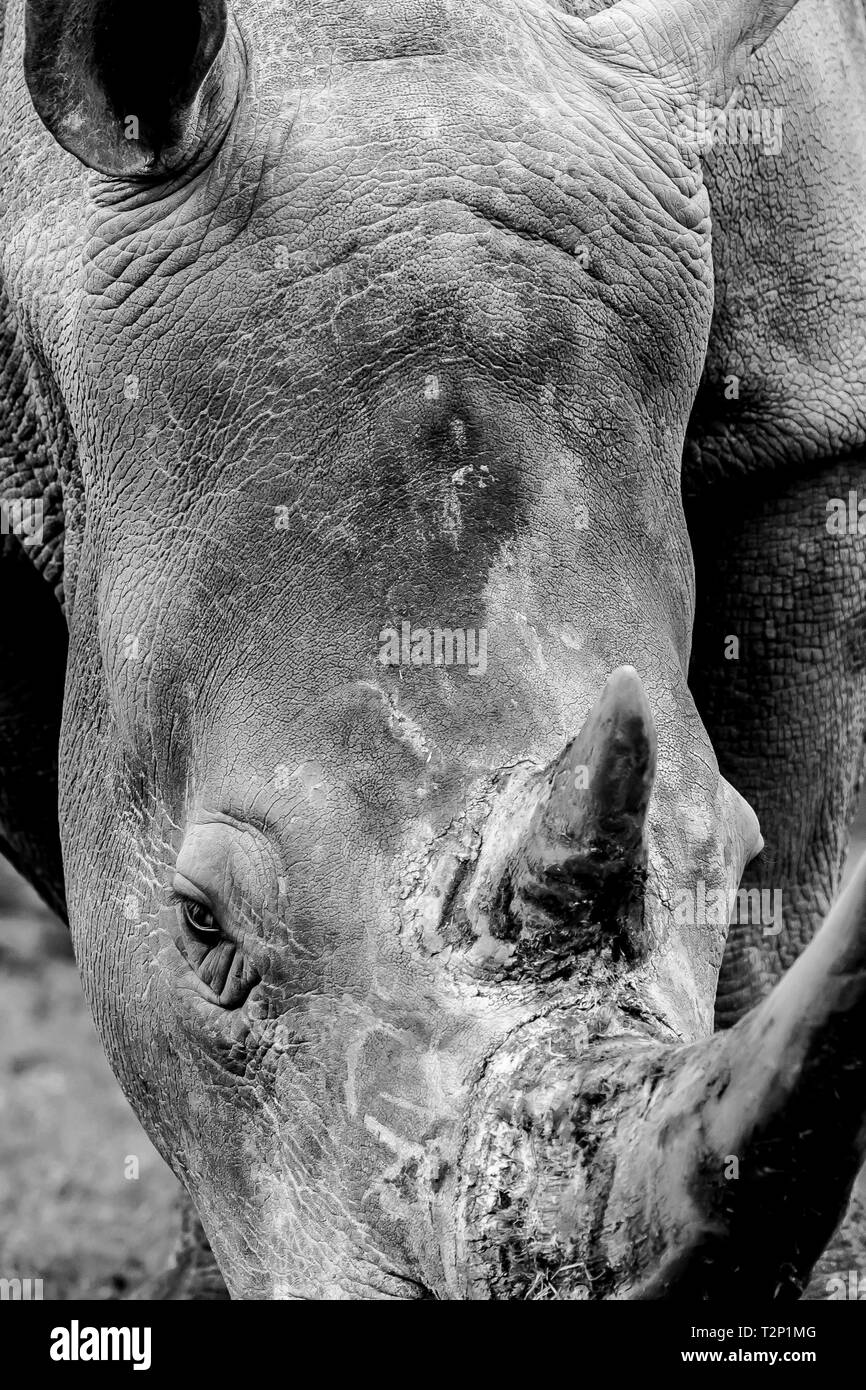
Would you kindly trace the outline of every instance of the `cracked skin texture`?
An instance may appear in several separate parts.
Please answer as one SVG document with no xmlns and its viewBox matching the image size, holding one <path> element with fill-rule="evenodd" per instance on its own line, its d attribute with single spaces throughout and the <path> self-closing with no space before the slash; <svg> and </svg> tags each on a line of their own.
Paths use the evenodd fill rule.
<svg viewBox="0 0 866 1390">
<path fill-rule="evenodd" d="M 804 1 L 751 67 L 745 98 L 785 107 L 789 138 L 778 161 L 730 150 L 706 160 L 714 239 L 702 170 L 661 136 L 667 94 L 586 56 L 562 6 L 501 0 L 450 7 L 429 2 L 369 9 L 353 4 L 239 5 L 226 60 L 243 73 L 240 102 L 214 160 L 151 188 L 88 176 L 39 125 L 21 77 L 21 4 L 7 4 L 2 70 L 3 495 L 45 494 L 49 522 L 37 564 L 63 603 L 72 636 L 60 757 L 60 819 L 69 912 L 86 991 L 112 1065 L 148 1131 L 194 1196 L 233 1297 L 484 1297 L 526 1291 L 495 1262 L 467 1272 L 462 1161 L 485 1123 L 471 1105 L 505 1040 L 522 1029 L 555 1051 L 559 1010 L 586 1018 L 586 1046 L 613 1031 L 665 1043 L 703 1038 L 716 1016 L 725 1025 L 762 993 L 815 929 L 834 891 L 857 781 L 863 721 L 859 547 L 825 537 L 823 500 L 857 486 L 863 438 L 863 168 L 840 134 L 863 105 L 863 7 Z M 543 767 L 579 727 L 608 672 L 625 661 L 639 668 L 659 727 L 659 775 L 649 826 L 654 932 L 669 941 L 665 899 L 678 883 L 736 886 L 757 844 L 752 816 L 716 767 L 759 812 L 767 845 L 748 879 L 783 887 L 796 912 L 780 940 L 731 938 L 707 928 L 633 972 L 605 960 L 579 961 L 566 983 L 502 982 L 431 937 L 415 886 L 440 873 L 444 847 L 471 861 L 514 769 Z M 381 667 L 376 634 L 405 615 L 419 624 L 489 628 L 488 677 Z M 220 1007 L 217 967 L 185 937 L 168 891 L 176 863 L 202 882 L 228 928 L 244 995 L 240 1008 Z M 596 1261 L 603 1241 L 610 1173 L 589 1171 L 583 1253 Z M 635 1281 L 632 1250 L 608 1261 L 600 1297 Z M 2 694 L 19 740 L 29 717 L 12 687 Z M 741 635 L 741 663 L 725 663 L 719 630 Z M 3 804 L 6 835 L 31 812 Z M 32 709 L 39 729 L 56 727 L 57 709 Z M 723 398 L 731 370 L 743 380 L 738 402 Z M 521 1251 L 530 1264 L 551 1241 Z"/>
</svg>

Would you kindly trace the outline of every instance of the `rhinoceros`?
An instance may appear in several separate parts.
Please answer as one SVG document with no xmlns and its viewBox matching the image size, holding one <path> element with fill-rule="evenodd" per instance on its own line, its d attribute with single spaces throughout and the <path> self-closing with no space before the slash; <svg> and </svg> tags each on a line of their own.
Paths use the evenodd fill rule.
<svg viewBox="0 0 866 1390">
<path fill-rule="evenodd" d="M 866 11 L 858 0 L 312 0 L 4 0 L 2 41 L 0 490 L 4 538 L 0 822 L 6 854 L 68 920 L 87 999 L 112 1067 L 143 1125 L 188 1192 L 233 1299 L 700 1299 L 799 1296 L 840 1220 L 865 1152 L 866 869 L 837 894 L 859 782 L 866 706 L 863 536 L 866 530 Z"/>
</svg>

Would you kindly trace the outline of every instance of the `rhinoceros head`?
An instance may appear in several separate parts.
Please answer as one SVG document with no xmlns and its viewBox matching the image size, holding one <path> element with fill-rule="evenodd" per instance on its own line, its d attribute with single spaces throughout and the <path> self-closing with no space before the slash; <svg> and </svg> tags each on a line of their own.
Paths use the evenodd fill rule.
<svg viewBox="0 0 866 1390">
<path fill-rule="evenodd" d="M 705 355 L 714 297 L 708 201 L 682 110 L 730 92 L 743 63 L 791 5 L 742 0 L 637 0 L 563 8 L 537 0 L 348 4 L 176 0 L 133 10 L 105 0 L 30 0 L 24 63 L 34 107 L 51 133 L 89 172 L 37 139 L 65 180 L 41 259 L 21 254 L 16 274 L 30 288 L 32 351 L 76 448 L 66 498 L 66 600 L 72 638 L 62 750 L 62 815 L 70 916 L 87 992 L 114 1068 L 149 1132 L 192 1193 L 232 1293 L 239 1297 L 618 1296 L 715 1289 L 742 1267 L 744 1230 L 765 1232 L 750 1270 L 757 1290 L 798 1283 L 828 1235 L 854 1171 L 858 1121 L 836 1126 L 839 1184 L 825 1183 L 796 1232 L 785 1218 L 793 1190 L 819 1163 L 806 1112 L 854 1084 L 839 1019 L 856 969 L 856 900 L 845 903 L 774 994 L 727 1035 L 710 1036 L 728 911 L 675 912 L 684 891 L 725 904 L 761 843 L 755 815 L 721 775 L 687 686 L 695 582 L 679 487 L 683 442 Z"/>
</svg>

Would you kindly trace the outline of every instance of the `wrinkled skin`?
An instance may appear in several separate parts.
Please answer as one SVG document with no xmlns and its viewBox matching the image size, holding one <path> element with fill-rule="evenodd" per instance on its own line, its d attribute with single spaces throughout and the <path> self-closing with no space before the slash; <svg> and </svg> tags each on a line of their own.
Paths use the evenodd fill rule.
<svg viewBox="0 0 866 1390">
<path fill-rule="evenodd" d="M 238 4 L 193 130 L 196 157 L 150 181 L 85 171 L 40 124 L 22 77 L 22 4 L 7 4 L 3 57 L 3 289 L 7 308 L 7 496 L 45 494 L 49 521 L 30 555 L 64 607 L 70 632 L 58 775 L 65 900 L 86 993 L 112 1066 L 147 1130 L 192 1195 L 233 1298 L 647 1296 L 691 1223 L 683 1188 L 640 1211 L 640 1178 L 615 1157 L 641 1120 L 627 1096 L 636 1055 L 669 1059 L 753 1005 L 819 926 L 836 887 L 859 770 L 864 691 L 856 632 L 862 579 L 856 541 L 826 545 L 824 499 L 857 486 L 864 433 L 862 256 L 864 169 L 826 156 L 811 128 L 853 104 L 841 51 L 866 59 L 862 8 L 803 0 L 750 70 L 769 105 L 806 47 L 828 79 L 819 116 L 806 100 L 790 112 L 805 170 L 781 270 L 763 237 L 744 234 L 743 208 L 783 213 L 789 183 L 731 150 L 706 160 L 676 130 L 677 101 L 697 92 L 616 6 L 590 35 L 581 20 L 608 7 L 490 0 L 462 4 Z M 630 959 L 595 943 L 549 977 L 509 949 L 466 884 L 493 883 L 528 822 L 539 773 L 581 726 L 611 671 L 637 668 L 658 730 L 658 768 L 646 831 L 648 874 L 643 932 Z M 677 926 L 672 899 L 686 885 L 733 889 L 745 880 L 784 888 L 793 907 L 780 940 L 733 932 L 716 1001 L 726 926 Z M 406 618 L 418 626 L 487 629 L 487 671 L 381 665 L 379 631 Z M 12 856 L 38 880 L 30 829 L 45 804 L 22 793 L 2 810 Z M 696 66 L 725 100 L 745 53 Z M 192 930 L 183 902 L 205 905 L 224 934 L 217 945 Z M 806 327 L 812 349 L 793 378 L 773 365 Z M 712 40 L 700 23 L 677 35 L 676 58 Z M 801 284 L 802 267 L 828 285 L 833 314 Z M 564 1106 L 578 1138 L 543 1146 Z M 723 389 L 732 370 L 746 382 L 737 421 Z M 766 282 L 802 287 L 771 316 Z M 844 247 L 825 217 L 831 164 Z M 820 807 L 800 834 L 800 775 Z M 742 665 L 724 661 L 725 634 L 742 635 Z M 816 539 L 806 566 L 790 558 L 811 525 Z M 51 726 L 55 705 L 17 716 Z M 714 297 L 714 252 L 726 292 Z"/>
</svg>

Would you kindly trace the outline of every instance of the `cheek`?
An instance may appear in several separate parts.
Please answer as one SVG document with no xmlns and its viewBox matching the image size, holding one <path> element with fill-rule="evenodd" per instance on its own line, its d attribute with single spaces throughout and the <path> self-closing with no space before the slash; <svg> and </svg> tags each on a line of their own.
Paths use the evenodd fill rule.
<svg viewBox="0 0 866 1390">
<path fill-rule="evenodd" d="M 119 921 L 116 913 L 93 914 L 86 929 L 75 931 L 75 947 L 83 988 L 108 1061 L 126 1097 L 158 1151 L 171 1167 L 175 1166 L 178 1115 L 188 1086 L 197 1084 L 196 1065 L 184 1052 L 183 1042 L 172 1027 L 170 999 L 153 956 L 151 929 L 144 921 L 123 919 L 122 908 Z"/>
</svg>

